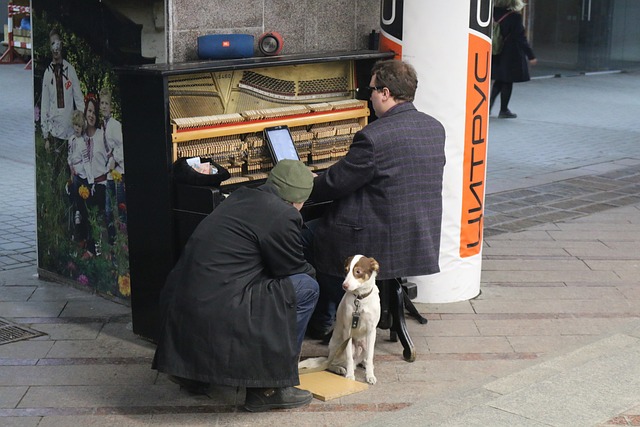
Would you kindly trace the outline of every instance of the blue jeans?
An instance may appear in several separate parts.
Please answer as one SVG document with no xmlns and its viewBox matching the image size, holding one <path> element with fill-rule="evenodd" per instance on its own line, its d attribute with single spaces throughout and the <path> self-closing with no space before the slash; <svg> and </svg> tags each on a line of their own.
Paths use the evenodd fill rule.
<svg viewBox="0 0 640 427">
<path fill-rule="evenodd" d="M 344 278 L 329 275 L 318 272 L 316 274 L 318 281 L 320 293 L 316 307 L 311 317 L 309 324 L 309 328 L 315 331 L 325 333 L 331 329 L 334 323 L 338 306 L 345 292 L 342 287 Z"/>
<path fill-rule="evenodd" d="M 317 302 L 319 294 L 319 286 L 315 279 L 306 274 L 301 273 L 289 276 L 294 288 L 296 297 L 297 329 L 297 335 L 298 353 L 302 352 L 301 351 L 306 329 Z"/>
</svg>

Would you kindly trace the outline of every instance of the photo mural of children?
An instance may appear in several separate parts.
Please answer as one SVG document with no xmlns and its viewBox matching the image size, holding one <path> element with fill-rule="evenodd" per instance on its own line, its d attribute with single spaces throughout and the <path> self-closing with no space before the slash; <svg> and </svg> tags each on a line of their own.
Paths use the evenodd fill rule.
<svg viewBox="0 0 640 427">
<path fill-rule="evenodd" d="M 88 36 L 84 25 L 86 18 L 65 14 L 58 0 L 33 0 L 33 27 L 34 109 L 35 127 L 38 269 L 51 279 L 74 284 L 102 294 L 129 299 L 131 292 L 129 274 L 128 231 L 121 218 L 115 212 L 115 203 L 107 205 L 107 186 L 112 186 L 113 199 L 124 200 L 124 183 L 119 186 L 118 177 L 124 174 L 122 155 L 123 145 L 117 78 L 114 67 L 121 65 L 112 63 L 108 60 L 101 41 Z M 99 0 L 85 0 L 99 8 L 105 8 Z M 126 202 L 122 201 L 122 214 L 126 213 Z M 110 89 L 103 91 L 102 104 L 98 94 L 104 88 Z M 115 213 L 107 218 L 108 208 Z"/>
</svg>

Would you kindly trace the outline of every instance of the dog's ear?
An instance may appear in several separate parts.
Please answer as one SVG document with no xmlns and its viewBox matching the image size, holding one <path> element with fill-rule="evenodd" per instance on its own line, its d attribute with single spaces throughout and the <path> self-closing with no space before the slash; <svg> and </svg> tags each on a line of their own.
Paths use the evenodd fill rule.
<svg viewBox="0 0 640 427">
<path fill-rule="evenodd" d="M 344 267 L 345 273 L 348 273 L 348 270 L 352 260 L 353 260 L 354 256 L 349 256 L 345 261 Z"/>
<path fill-rule="evenodd" d="M 379 272 L 379 263 L 373 258 L 369 258 L 370 265 L 370 269 L 373 271 Z"/>
</svg>

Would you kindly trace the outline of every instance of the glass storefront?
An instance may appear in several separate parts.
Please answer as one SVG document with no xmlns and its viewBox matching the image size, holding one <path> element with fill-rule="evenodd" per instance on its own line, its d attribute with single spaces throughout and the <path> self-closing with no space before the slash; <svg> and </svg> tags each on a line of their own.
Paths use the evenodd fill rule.
<svg viewBox="0 0 640 427">
<path fill-rule="evenodd" d="M 546 73 L 561 74 L 617 70 L 640 69 L 640 1 L 636 0 L 530 0 L 525 18 L 529 37 L 540 64 L 531 72 L 537 75 Z"/>
</svg>

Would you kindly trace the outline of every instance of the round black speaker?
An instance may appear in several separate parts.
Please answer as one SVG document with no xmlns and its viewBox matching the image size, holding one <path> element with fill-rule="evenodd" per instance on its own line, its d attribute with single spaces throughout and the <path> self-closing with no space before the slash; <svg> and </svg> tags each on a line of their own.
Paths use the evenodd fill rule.
<svg viewBox="0 0 640 427">
<path fill-rule="evenodd" d="M 258 47 L 261 53 L 266 56 L 271 56 L 278 55 L 281 51 L 283 47 L 283 38 L 279 33 L 275 32 L 268 32 L 263 34 L 259 38 L 258 43 Z"/>
</svg>

